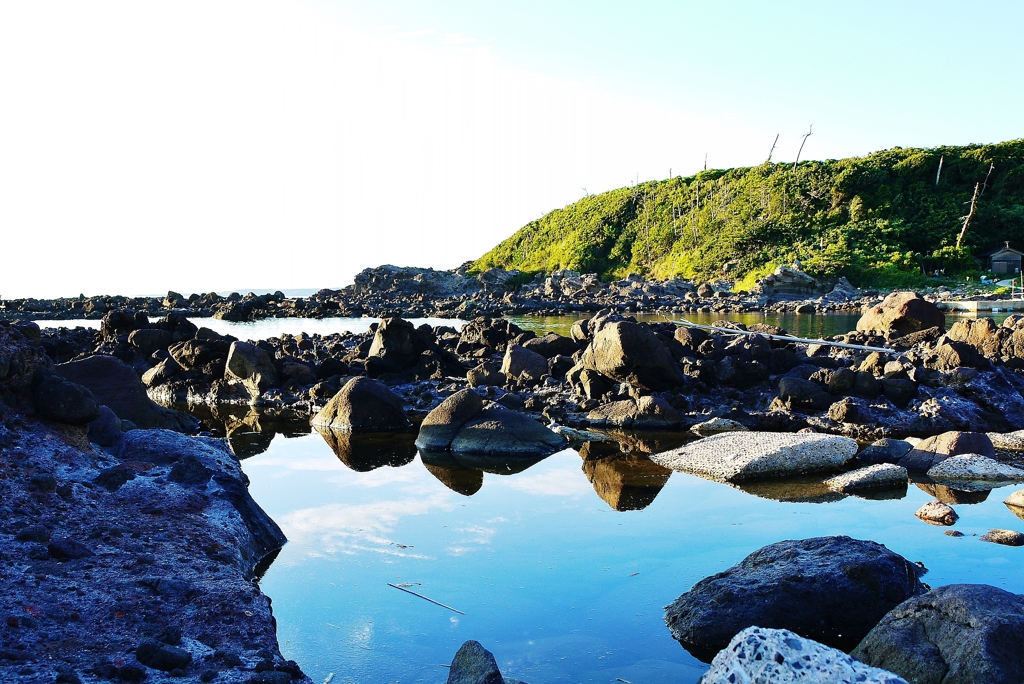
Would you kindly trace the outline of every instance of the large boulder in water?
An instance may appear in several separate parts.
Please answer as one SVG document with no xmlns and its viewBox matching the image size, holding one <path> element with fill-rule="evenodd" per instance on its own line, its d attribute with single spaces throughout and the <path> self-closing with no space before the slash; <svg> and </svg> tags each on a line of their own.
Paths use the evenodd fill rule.
<svg viewBox="0 0 1024 684">
<path fill-rule="evenodd" d="M 854 458 L 858 450 L 858 443 L 850 438 L 820 434 L 757 432 L 728 432 L 701 439 L 673 450 L 653 455 L 652 460 L 665 467 L 722 481 L 734 482 L 791 476 L 837 470 Z"/>
<path fill-rule="evenodd" d="M 548 429 L 526 414 L 494 406 L 484 410 L 475 418 L 466 423 L 451 443 L 451 451 L 458 453 L 463 453 L 525 457 L 551 454 L 565 447 L 567 443 L 565 437 Z"/>
<path fill-rule="evenodd" d="M 890 670 L 917 684 L 1016 684 L 1024 680 L 1024 597 L 988 585 L 962 584 L 943 586 L 901 604 L 886 615 L 852 652 L 852 656 L 865 663 Z"/>
<path fill-rule="evenodd" d="M 451 395 L 429 412 L 422 422 L 415 443 L 418 448 L 426 450 L 447 450 L 460 429 L 470 420 L 476 417 L 483 409 L 483 401 L 479 395 L 471 389 L 465 389 Z"/>
<path fill-rule="evenodd" d="M 652 391 L 663 391 L 680 385 L 684 379 L 682 372 L 673 359 L 671 352 L 662 340 L 646 325 L 625 321 L 604 324 L 594 335 L 582 358 L 583 366 L 619 382 L 626 382 L 633 386 Z"/>
<path fill-rule="evenodd" d="M 197 429 L 199 421 L 186 414 L 159 406 L 149 398 L 144 385 L 134 370 L 113 356 L 97 355 L 59 365 L 54 370 L 67 380 L 84 386 L 89 389 L 99 404 L 108 406 L 120 419 L 130 421 L 141 429 L 161 428 L 186 432 L 191 432 Z"/>
<path fill-rule="evenodd" d="M 312 426 L 346 432 L 369 433 L 404 431 L 411 427 L 404 410 L 402 400 L 379 381 L 364 377 L 356 377 L 349 381 L 311 420 Z"/>
<path fill-rule="evenodd" d="M 842 652 L 798 635 L 788 630 L 750 627 L 736 635 L 726 648 L 718 653 L 698 684 L 718 684 L 722 682 L 765 682 L 795 684 L 815 684 L 844 682 L 857 682 L 863 684 L 908 684 L 905 680 L 893 673 L 864 664 Z"/>
<path fill-rule="evenodd" d="M 857 331 L 875 331 L 892 334 L 897 337 L 934 327 L 945 330 L 945 317 L 942 311 L 934 304 L 924 299 L 914 292 L 894 292 L 885 298 L 882 303 L 866 311 L 859 320 L 856 327 Z"/>
<path fill-rule="evenodd" d="M 876 542 L 837 536 L 777 542 L 755 551 L 734 567 L 702 580 L 666 608 L 665 618 L 673 637 L 697 658 L 708 661 L 742 630 L 752 626 L 787 629 L 826 645 L 848 651 L 854 647 L 888 612 L 907 599 L 923 594 L 926 590 L 919 578 L 925 570 Z"/>
</svg>

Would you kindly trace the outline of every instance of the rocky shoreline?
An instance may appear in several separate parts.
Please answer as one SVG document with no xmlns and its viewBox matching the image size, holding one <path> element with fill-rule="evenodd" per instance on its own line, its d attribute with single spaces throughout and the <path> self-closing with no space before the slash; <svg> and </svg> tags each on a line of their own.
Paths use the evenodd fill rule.
<svg viewBox="0 0 1024 684">
<path fill-rule="evenodd" d="M 50 498 L 11 509 L 11 548 L 43 569 L 21 576 L 21 584 L 46 582 L 80 566 L 74 586 L 84 587 L 103 558 L 121 576 L 113 598 L 140 562 L 118 554 L 146 553 L 142 566 L 197 564 L 195 582 L 214 582 L 215 568 L 252 592 L 242 612 L 260 626 L 246 631 L 232 621 L 225 587 L 209 587 L 208 613 L 177 625 L 182 640 L 172 645 L 142 618 L 90 662 L 64 655 L 71 676 L 162 676 L 149 664 L 151 651 L 177 653 L 188 677 L 239 677 L 238 681 L 287 681 L 304 676 L 277 651 L 268 601 L 249 582 L 254 564 L 284 540 L 248 497 L 237 459 L 266 449 L 274 431 L 317 429 L 342 461 L 358 471 L 405 460 L 419 448 L 425 465 L 442 470 L 468 456 L 498 454 L 529 464 L 571 443 L 589 452 L 603 440 L 650 453 L 651 467 L 680 470 L 756 492 L 783 486 L 787 500 L 824 500 L 849 494 L 894 496 L 911 481 L 934 492 L 938 501 L 917 515 L 927 521 L 955 520 L 955 511 L 941 509 L 1005 481 L 1024 481 L 1024 318 L 961 320 L 948 329 L 936 303 L 913 293 L 895 293 L 865 309 L 856 330 L 818 343 L 793 342 L 780 327 L 716 322 L 713 329 L 639 322 L 618 305 L 574 322 L 570 336 L 527 332 L 505 318 L 480 316 L 457 329 L 386 317 L 364 334 L 300 335 L 245 341 L 193 325 L 179 309 L 152 321 L 147 309 L 108 309 L 99 330 L 40 329 L 29 320 L 0 325 L 7 439 L 28 445 L 26 459 L 5 448 L 6 466 L 20 474 L 14 500 L 38 498 L 40 482 Z M 159 520 L 138 543 L 84 520 L 30 533 L 40 539 L 66 539 L 79 558 L 61 558 L 63 546 L 16 538 L 70 495 L 120 517 L 151 515 L 116 503 L 119 490 L 136 507 L 160 487 L 173 489 L 181 510 L 153 505 L 177 525 L 188 518 L 202 543 L 142 549 L 145 539 L 173 542 Z M 836 645 L 876 654 L 885 668 L 903 674 L 889 636 L 870 648 L 860 639 L 891 611 L 925 594 L 916 577 L 908 590 L 877 610 Z M 829 640 L 792 622 L 750 618 L 746 627 L 791 630 L 807 641 L 801 648 L 830 648 Z M 196 521 L 195 513 L 213 507 L 235 521 L 233 546 Z M 743 631 L 741 641 L 753 650 L 793 648 L 789 636 Z M 20 615 L 9 621 L 9 654 L 30 653 Z M 729 634 L 698 650 L 705 660 L 734 648 Z M 993 529 L 985 540 L 1014 546 L 1023 534 Z M 844 567 L 872 587 L 870 564 L 850 561 Z M 33 682 L 40 655 L 12 663 Z M 727 605 L 732 616 L 754 604 L 702 599 L 699 606 Z M 12 587 L 13 601 L 44 601 L 25 586 Z M 778 613 L 796 616 L 794 605 L 819 600 L 804 596 Z M 216 560 L 226 547 L 238 550 L 238 558 Z M 202 623 L 219 627 L 212 635 L 196 632 Z M 167 429 L 204 434 L 194 441 Z M 971 602 L 984 618 L 986 597 Z M 838 662 L 831 651 L 816 651 L 828 663 Z M 158 589 L 165 579 L 143 569 Z M 811 475 L 816 479 L 809 486 L 792 479 Z M 856 553 L 828 554 L 849 561 Z M 56 439 L 66 446 L 45 450 Z"/>
<path fill-rule="evenodd" d="M 42 299 L 15 299 L 2 302 L 0 320 L 54 319 L 58 320 L 99 319 L 120 308 L 140 312 L 152 317 L 177 313 L 192 317 L 211 317 L 231 321 L 250 321 L 268 318 L 394 317 L 417 318 L 430 317 L 472 319 L 478 317 L 595 313 L 604 310 L 622 313 L 654 312 L 671 313 L 737 313 L 750 312 L 805 313 L 856 312 L 879 303 L 887 293 L 859 290 L 842 278 L 837 281 L 818 281 L 797 268 L 781 267 L 756 283 L 750 291 L 733 292 L 731 282 L 695 283 L 681 279 L 647 280 L 635 273 L 614 282 L 601 282 L 596 275 L 563 270 L 531 277 L 517 271 L 494 269 L 472 276 L 465 267 L 451 271 L 385 265 L 359 272 L 351 286 L 338 290 L 324 289 L 307 297 L 288 297 L 281 291 L 269 294 L 193 294 L 187 297 L 172 291 L 163 297 L 135 297 L 113 296 Z M 999 299 L 976 288 L 964 287 L 954 290 L 939 285 L 926 295 L 933 301 L 954 300 L 969 297 L 975 299 Z"/>
</svg>

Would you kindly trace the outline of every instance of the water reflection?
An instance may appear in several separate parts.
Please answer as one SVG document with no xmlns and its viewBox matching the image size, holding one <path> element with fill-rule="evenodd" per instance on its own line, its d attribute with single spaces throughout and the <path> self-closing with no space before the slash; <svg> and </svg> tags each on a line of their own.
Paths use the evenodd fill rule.
<svg viewBox="0 0 1024 684">
<path fill-rule="evenodd" d="M 376 433 L 356 434 L 317 426 L 317 431 L 342 463 L 357 472 L 366 472 L 386 466 L 397 467 L 405 466 L 412 462 L 416 454 L 415 433 Z"/>
<path fill-rule="evenodd" d="M 646 509 L 655 499 L 667 482 L 672 471 L 656 464 L 643 455 L 622 453 L 618 444 L 606 442 L 586 442 L 578 452 L 583 460 L 582 469 L 599 497 L 615 511 L 634 511 Z"/>
<path fill-rule="evenodd" d="M 448 451 L 434 452 L 420 450 L 420 456 L 421 460 L 428 472 L 449 489 L 465 496 L 471 496 L 479 491 L 483 484 L 483 470 L 467 467 L 462 464 Z"/>
<path fill-rule="evenodd" d="M 915 486 L 921 490 L 931 495 L 941 503 L 950 504 L 976 504 L 984 502 L 988 497 L 991 490 L 967 490 L 927 481 L 915 481 Z"/>
</svg>

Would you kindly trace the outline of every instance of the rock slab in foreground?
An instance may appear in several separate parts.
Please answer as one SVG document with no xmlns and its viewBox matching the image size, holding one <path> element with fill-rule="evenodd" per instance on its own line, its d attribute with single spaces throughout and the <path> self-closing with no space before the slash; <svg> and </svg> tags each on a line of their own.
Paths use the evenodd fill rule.
<svg viewBox="0 0 1024 684">
<path fill-rule="evenodd" d="M 892 671 L 917 684 L 1017 684 L 1024 679 L 1024 597 L 988 585 L 960 584 L 943 586 L 903 603 L 884 617 L 850 655 L 863 662 Z"/>
<path fill-rule="evenodd" d="M 653 461 L 665 467 L 714 479 L 729 482 L 791 476 L 839 469 L 853 458 L 858 450 L 857 442 L 849 438 L 829 435 L 758 432 L 729 432 L 705 438 L 676 449 L 651 456 Z"/>
<path fill-rule="evenodd" d="M 753 626 L 787 629 L 824 644 L 844 650 L 852 649 L 885 614 L 907 599 L 925 593 L 925 588 L 919 579 L 925 570 L 878 543 L 837 536 L 784 541 L 769 545 L 749 555 L 738 565 L 700 581 L 667 608 L 665 618 L 673 637 L 697 658 L 708 661 L 743 629 Z"/>
<path fill-rule="evenodd" d="M 840 684 L 859 682 L 866 684 L 907 684 L 904 679 L 890 672 L 863 664 L 840 651 L 802 637 L 788 630 L 763 628 L 754 626 L 741 631 L 714 659 L 709 670 L 703 675 L 698 684 L 718 684 L 722 682 L 738 682 Z"/>
</svg>

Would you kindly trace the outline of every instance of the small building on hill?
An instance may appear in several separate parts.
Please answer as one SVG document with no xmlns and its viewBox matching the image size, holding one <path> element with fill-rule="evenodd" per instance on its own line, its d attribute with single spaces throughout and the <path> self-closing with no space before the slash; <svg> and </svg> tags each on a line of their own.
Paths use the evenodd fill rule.
<svg viewBox="0 0 1024 684">
<path fill-rule="evenodd" d="M 996 274 L 1000 274 L 1015 275 L 1021 272 L 1023 252 L 1010 248 L 1008 240 L 1003 247 L 987 254 L 989 268 Z"/>
</svg>

